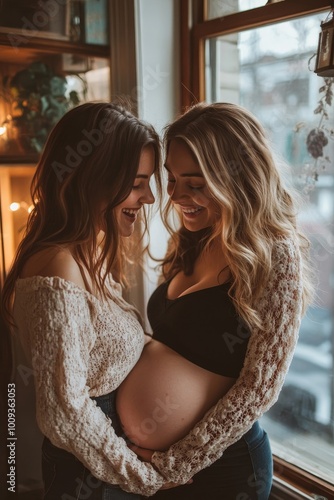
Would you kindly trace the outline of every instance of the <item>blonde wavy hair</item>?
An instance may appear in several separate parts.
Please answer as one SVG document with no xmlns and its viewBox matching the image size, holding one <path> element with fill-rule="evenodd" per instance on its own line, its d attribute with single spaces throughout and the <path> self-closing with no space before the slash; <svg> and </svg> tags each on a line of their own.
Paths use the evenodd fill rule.
<svg viewBox="0 0 334 500">
<path fill-rule="evenodd" d="M 188 146 L 201 169 L 212 197 L 221 210 L 221 217 L 214 227 L 194 234 L 183 227 L 176 231 L 171 226 L 172 203 L 169 199 L 164 210 L 164 222 L 171 235 L 171 239 L 167 254 L 162 263 L 163 276 L 168 280 L 181 270 L 187 274 L 192 273 L 197 255 L 208 247 L 213 239 L 220 238 L 233 278 L 230 293 L 238 312 L 248 325 L 263 327 L 261 320 L 256 310 L 256 301 L 261 295 L 270 275 L 272 266 L 272 248 L 279 237 L 291 237 L 298 243 L 302 257 L 303 275 L 303 310 L 309 304 L 313 295 L 312 273 L 309 263 L 309 241 L 297 227 L 296 218 L 295 193 L 285 187 L 272 153 L 263 128 L 254 116 L 247 110 L 237 105 L 228 103 L 218 103 L 210 104 L 200 103 L 193 106 L 165 129 L 164 142 L 167 154 L 171 140 L 176 139 L 184 141 Z"/>
<path fill-rule="evenodd" d="M 125 282 L 124 267 L 135 248 L 139 248 L 138 241 L 129 250 L 130 238 L 121 238 L 114 210 L 130 193 L 135 181 L 142 149 L 149 145 L 153 147 L 155 155 L 155 175 L 158 193 L 161 189 L 160 170 L 160 138 L 152 126 L 138 119 L 122 103 L 90 102 L 76 107 L 65 114 L 50 133 L 39 162 L 32 182 L 31 193 L 34 207 L 29 217 L 24 237 L 19 246 L 13 263 L 2 290 L 2 310 L 4 319 L 11 325 L 15 283 L 21 273 L 24 265 L 30 257 L 40 250 L 51 246 L 68 247 L 80 268 L 88 290 L 92 291 L 85 276 L 87 272 L 95 292 L 105 297 L 108 291 L 104 285 L 107 276 L 112 272 L 117 274 L 117 279 L 121 282 Z M 142 231 L 136 232 L 140 240 L 147 228 L 145 214 L 143 218 Z M 104 227 L 104 238 L 100 241 L 97 228 Z M 101 215 L 101 203 L 106 203 L 105 209 Z"/>
</svg>

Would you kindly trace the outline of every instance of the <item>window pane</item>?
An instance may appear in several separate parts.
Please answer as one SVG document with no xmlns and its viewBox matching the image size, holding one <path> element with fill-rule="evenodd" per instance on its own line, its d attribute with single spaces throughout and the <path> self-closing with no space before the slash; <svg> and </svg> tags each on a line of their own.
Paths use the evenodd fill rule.
<svg viewBox="0 0 334 500">
<path fill-rule="evenodd" d="M 314 64 L 320 26 L 323 16 L 310 16 L 304 18 L 208 40 L 206 44 L 206 100 L 211 101 L 227 101 L 239 103 L 252 111 L 265 127 L 272 141 L 275 152 L 291 166 L 291 176 L 294 184 L 301 192 L 305 202 L 300 216 L 301 223 L 312 244 L 312 256 L 318 279 L 317 303 L 309 309 L 301 325 L 300 336 L 295 355 L 278 402 L 263 419 L 263 424 L 270 434 L 274 453 L 295 464 L 332 482 L 334 466 L 333 398 L 334 288 L 334 266 L 333 262 L 334 244 L 334 147 L 333 137 L 334 119 L 333 107 L 325 105 L 329 117 L 321 122 L 327 129 L 328 142 L 317 162 L 319 177 L 316 181 L 312 178 L 315 160 L 307 151 L 306 140 L 309 133 L 319 127 L 322 114 L 313 113 L 324 93 L 319 91 L 325 81 L 307 67 Z M 322 146 L 315 141 L 312 152 L 317 155 L 316 148 Z"/>
<path fill-rule="evenodd" d="M 220 17 L 234 13 L 251 9 L 264 6 L 267 2 L 267 0 L 225 0 L 221 1 L 213 0 L 207 0 L 207 19 L 211 19 L 215 18 Z"/>
</svg>

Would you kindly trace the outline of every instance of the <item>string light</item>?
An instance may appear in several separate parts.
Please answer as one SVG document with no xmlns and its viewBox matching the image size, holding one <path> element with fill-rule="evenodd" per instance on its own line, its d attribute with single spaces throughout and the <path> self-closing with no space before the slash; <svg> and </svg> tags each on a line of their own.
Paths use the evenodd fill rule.
<svg viewBox="0 0 334 500">
<path fill-rule="evenodd" d="M 32 211 L 34 207 L 33 204 L 29 205 L 24 201 L 20 201 L 22 202 L 12 202 L 9 207 L 10 210 L 14 212 L 20 210 L 18 209 L 22 208 L 28 212 L 30 214 Z"/>
</svg>

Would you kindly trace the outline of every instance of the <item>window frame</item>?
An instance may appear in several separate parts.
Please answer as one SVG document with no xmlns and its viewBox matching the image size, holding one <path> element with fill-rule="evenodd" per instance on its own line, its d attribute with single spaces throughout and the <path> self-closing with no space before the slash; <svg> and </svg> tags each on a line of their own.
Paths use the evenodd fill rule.
<svg viewBox="0 0 334 500">
<path fill-rule="evenodd" d="M 181 48 L 180 67 L 181 87 L 180 91 L 181 99 L 181 109 L 183 110 L 196 102 L 205 100 L 205 67 L 204 48 L 206 39 L 229 34 L 297 18 L 304 16 L 329 11 L 334 5 L 333 0 L 287 0 L 235 13 L 218 18 L 206 20 L 207 0 L 180 0 L 180 40 Z M 285 499 L 296 498 L 313 499 L 319 496 L 329 499 L 334 497 L 334 485 L 274 455 L 274 480 L 271 499 Z"/>
<path fill-rule="evenodd" d="M 205 100 L 204 61 L 204 45 L 206 39 L 229 34 L 280 22 L 286 20 L 291 20 L 299 17 L 328 11 L 334 4 L 333 0 L 297 0 L 287 0 L 240 12 L 209 20 L 205 20 L 206 9 L 206 0 L 181 0 L 180 5 L 181 33 L 181 107 L 185 108 L 194 102 Z"/>
</svg>

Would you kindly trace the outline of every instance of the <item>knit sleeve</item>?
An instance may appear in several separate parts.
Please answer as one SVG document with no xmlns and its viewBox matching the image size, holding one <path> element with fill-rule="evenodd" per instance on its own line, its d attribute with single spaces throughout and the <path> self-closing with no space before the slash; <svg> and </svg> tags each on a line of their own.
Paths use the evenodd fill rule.
<svg viewBox="0 0 334 500">
<path fill-rule="evenodd" d="M 87 367 L 89 363 L 90 352 L 95 342 L 95 335 L 92 315 L 96 314 L 91 303 L 83 293 L 75 289 L 44 287 L 37 287 L 24 295 L 24 299 L 20 303 L 20 308 L 24 307 L 25 314 L 21 311 L 21 316 L 25 322 L 24 328 L 28 333 L 28 345 L 31 355 L 36 387 L 37 422 L 42 432 L 54 445 L 66 450 L 76 456 L 91 472 L 97 478 L 108 483 L 117 484 L 126 491 L 150 496 L 159 489 L 164 481 L 162 477 L 151 464 L 142 462 L 137 457 L 128 447 L 123 439 L 116 436 L 110 420 L 89 396 L 89 388 L 87 384 Z"/>
<path fill-rule="evenodd" d="M 173 445 L 165 452 L 155 452 L 152 457 L 152 462 L 169 481 L 185 482 L 195 474 L 213 463 L 223 454 L 224 450 L 241 438 L 251 427 L 277 400 L 290 364 L 297 341 L 301 317 L 302 288 L 299 250 L 292 240 L 282 240 L 277 243 L 273 253 L 273 266 L 271 275 L 258 306 L 263 322 L 268 328 L 264 331 L 254 328 L 250 336 L 244 366 L 235 384 L 224 397 L 220 399 L 185 437 Z"/>
</svg>

